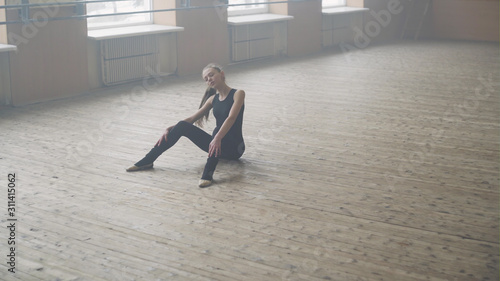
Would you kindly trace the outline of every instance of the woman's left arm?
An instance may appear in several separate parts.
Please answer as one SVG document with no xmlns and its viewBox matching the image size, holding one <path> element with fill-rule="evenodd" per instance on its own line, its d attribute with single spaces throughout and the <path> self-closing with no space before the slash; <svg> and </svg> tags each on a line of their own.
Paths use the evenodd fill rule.
<svg viewBox="0 0 500 281">
<path fill-rule="evenodd" d="M 213 155 L 218 156 L 221 154 L 221 142 L 224 137 L 233 125 L 236 120 L 239 113 L 244 103 L 245 96 L 245 92 L 242 90 L 237 90 L 234 95 L 234 101 L 228 116 L 221 127 L 219 131 L 215 136 L 209 146 L 209 158 Z"/>
</svg>

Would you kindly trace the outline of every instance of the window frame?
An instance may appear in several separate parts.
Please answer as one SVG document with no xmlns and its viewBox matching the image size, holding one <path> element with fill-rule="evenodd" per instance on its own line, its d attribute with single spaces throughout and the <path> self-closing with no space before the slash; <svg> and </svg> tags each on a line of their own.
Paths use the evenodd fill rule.
<svg viewBox="0 0 500 281">
<path fill-rule="evenodd" d="M 257 3 L 257 4 L 255 5 L 259 7 L 249 8 L 237 8 L 240 7 L 246 7 L 244 6 L 229 6 L 227 10 L 228 16 L 237 16 L 248 15 L 259 14 L 268 13 L 269 11 L 269 5 L 267 4 L 258 4 L 260 2 L 270 2 L 267 0 L 241 0 L 248 4 Z M 240 3 L 230 3 L 233 1 L 229 0 L 228 3 L 229 5 L 234 4 L 242 4 Z"/>
</svg>

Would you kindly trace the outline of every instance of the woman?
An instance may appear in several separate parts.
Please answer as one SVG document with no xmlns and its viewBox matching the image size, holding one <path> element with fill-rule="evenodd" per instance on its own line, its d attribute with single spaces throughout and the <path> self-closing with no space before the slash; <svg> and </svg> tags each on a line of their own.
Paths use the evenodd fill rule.
<svg viewBox="0 0 500 281">
<path fill-rule="evenodd" d="M 210 64 L 203 69 L 202 76 L 208 87 L 203 97 L 198 111 L 189 117 L 168 128 L 165 133 L 147 155 L 127 170 L 129 172 L 144 170 L 153 168 L 153 163 L 160 155 L 171 147 L 178 141 L 180 137 L 185 136 L 201 149 L 208 153 L 208 158 L 201 178 L 199 182 L 199 187 L 206 187 L 212 184 L 214 171 L 220 158 L 229 159 L 239 159 L 245 151 L 245 146 L 242 134 L 242 127 L 244 108 L 245 91 L 233 89 L 226 84 L 225 79 L 225 74 L 220 66 L 214 64 Z M 194 123 L 201 127 L 203 123 L 203 118 L 207 119 L 212 108 L 216 121 L 216 127 L 211 135 L 194 125 Z"/>
</svg>

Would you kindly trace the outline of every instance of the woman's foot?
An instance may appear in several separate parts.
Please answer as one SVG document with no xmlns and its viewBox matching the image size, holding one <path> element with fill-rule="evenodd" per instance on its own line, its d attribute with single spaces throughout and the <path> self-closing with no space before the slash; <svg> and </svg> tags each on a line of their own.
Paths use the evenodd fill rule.
<svg viewBox="0 0 500 281">
<path fill-rule="evenodd" d="M 143 165 L 142 166 L 138 166 L 134 165 L 126 169 L 127 172 L 132 172 L 151 169 L 153 168 L 153 163 L 149 164 Z"/>
<path fill-rule="evenodd" d="M 199 187 L 202 188 L 207 187 L 211 185 L 213 181 L 211 180 L 200 179 L 199 182 Z"/>
</svg>

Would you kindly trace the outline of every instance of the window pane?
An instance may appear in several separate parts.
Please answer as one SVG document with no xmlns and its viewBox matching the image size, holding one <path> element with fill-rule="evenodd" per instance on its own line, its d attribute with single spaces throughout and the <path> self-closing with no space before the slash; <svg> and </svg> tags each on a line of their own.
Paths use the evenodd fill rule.
<svg viewBox="0 0 500 281">
<path fill-rule="evenodd" d="M 345 6 L 346 4 L 346 0 L 322 0 L 322 6 L 325 7 L 341 6 Z"/>
<path fill-rule="evenodd" d="M 87 4 L 87 15 L 113 14 L 120 13 L 125 13 L 151 10 L 151 0 L 131 0 L 129 1 L 106 2 Z M 92 17 L 88 18 L 88 27 L 91 28 L 107 27 L 121 25 L 131 25 L 151 22 L 151 13 L 141 13 L 137 14 L 133 14 L 98 17 Z"/>
</svg>

